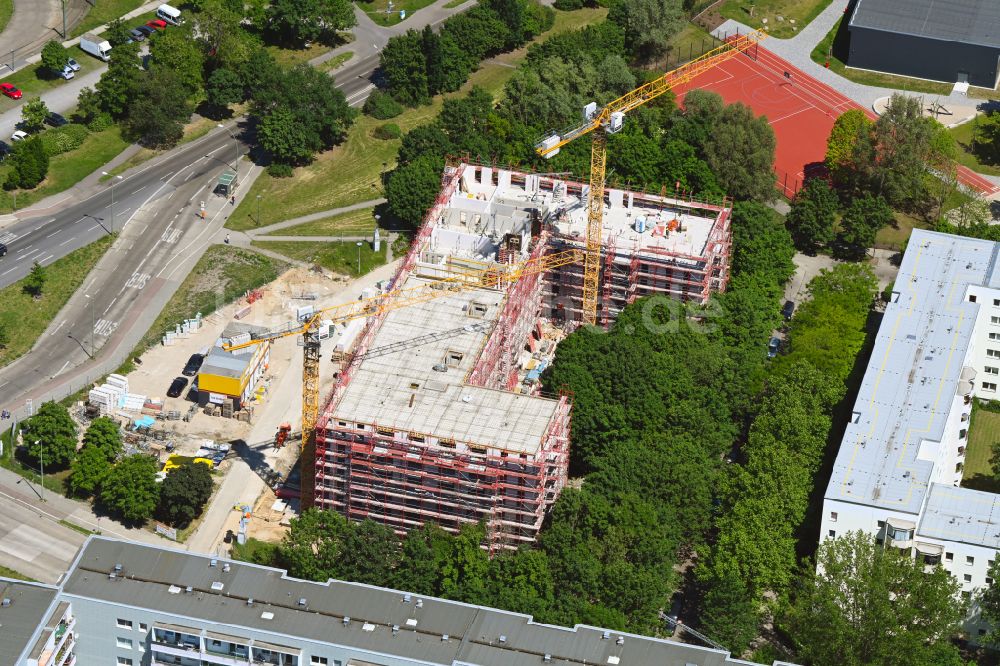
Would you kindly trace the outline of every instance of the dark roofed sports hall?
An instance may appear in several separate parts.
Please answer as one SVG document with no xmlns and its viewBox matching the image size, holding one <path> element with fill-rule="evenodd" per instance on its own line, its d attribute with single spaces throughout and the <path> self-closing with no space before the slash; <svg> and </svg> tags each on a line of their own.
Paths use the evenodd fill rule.
<svg viewBox="0 0 1000 666">
<path fill-rule="evenodd" d="M 849 20 L 850 46 L 847 64 L 852 67 L 953 83 L 964 81 L 976 86 L 994 88 L 997 82 L 1000 53 L 1000 0 L 857 0 Z"/>
</svg>

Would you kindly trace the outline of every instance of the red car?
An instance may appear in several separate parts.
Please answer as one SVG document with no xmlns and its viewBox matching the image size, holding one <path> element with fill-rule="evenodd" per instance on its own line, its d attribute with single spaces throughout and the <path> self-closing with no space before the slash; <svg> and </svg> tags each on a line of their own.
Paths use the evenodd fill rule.
<svg viewBox="0 0 1000 666">
<path fill-rule="evenodd" d="M 22 91 L 10 83 L 0 83 L 0 93 L 9 98 L 14 99 L 21 99 L 22 95 Z"/>
<path fill-rule="evenodd" d="M 147 21 L 146 26 L 162 31 L 166 29 L 167 25 L 165 21 L 158 19 Z"/>
</svg>

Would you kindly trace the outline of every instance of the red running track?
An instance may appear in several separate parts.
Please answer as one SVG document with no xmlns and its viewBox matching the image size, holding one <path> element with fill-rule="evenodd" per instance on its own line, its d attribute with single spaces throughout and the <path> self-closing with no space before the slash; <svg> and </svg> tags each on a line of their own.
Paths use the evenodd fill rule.
<svg viewBox="0 0 1000 666">
<path fill-rule="evenodd" d="M 706 89 L 719 93 L 727 103 L 741 102 L 752 108 L 756 114 L 766 116 L 775 133 L 777 142 L 775 165 L 778 187 L 791 198 L 802 185 L 806 175 L 822 168 L 828 136 L 836 118 L 845 111 L 858 108 L 874 119 L 874 113 L 762 47 L 758 46 L 707 71 L 675 90 L 679 103 L 691 89 Z M 967 168 L 958 166 L 959 183 L 988 195 L 1000 191 L 993 183 Z"/>
</svg>

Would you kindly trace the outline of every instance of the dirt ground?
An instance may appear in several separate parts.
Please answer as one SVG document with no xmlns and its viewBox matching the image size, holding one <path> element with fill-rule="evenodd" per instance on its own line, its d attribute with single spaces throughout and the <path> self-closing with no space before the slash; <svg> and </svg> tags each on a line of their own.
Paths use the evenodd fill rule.
<svg viewBox="0 0 1000 666">
<path fill-rule="evenodd" d="M 234 321 L 234 314 L 247 303 L 241 299 L 204 319 L 200 330 L 177 338 L 172 345 L 154 347 L 144 354 L 137 369 L 128 375 L 130 392 L 164 400 L 164 410 L 175 410 L 185 414 L 195 403 L 186 399 L 186 392 L 180 398 L 166 398 L 165 392 L 173 378 L 179 376 L 189 357 L 213 346 L 229 322 Z M 332 297 L 343 289 L 346 281 L 300 268 L 293 268 L 262 289 L 263 297 L 252 304 L 250 312 L 240 322 L 269 327 L 277 327 L 295 319 L 295 308 L 309 304 L 332 304 Z M 189 421 L 158 421 L 156 427 L 181 436 L 188 435 L 198 442 L 202 439 L 226 441 L 248 437 L 252 425 L 233 419 L 208 416 L 198 409 Z M 299 363 L 301 358 L 296 337 L 290 336 L 272 344 L 269 370 L 263 381 L 264 386 L 271 387 L 279 375 L 285 373 L 293 362 Z M 266 390 L 261 404 L 254 405 L 256 422 L 271 395 Z M 331 373 L 325 373 L 328 385 Z M 288 415 L 289 419 L 295 422 L 294 415 Z"/>
</svg>

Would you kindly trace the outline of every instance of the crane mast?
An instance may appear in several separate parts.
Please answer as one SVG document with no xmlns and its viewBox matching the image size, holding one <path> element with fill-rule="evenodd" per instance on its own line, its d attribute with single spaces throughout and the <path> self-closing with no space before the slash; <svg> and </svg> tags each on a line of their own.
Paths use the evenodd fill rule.
<svg viewBox="0 0 1000 666">
<path fill-rule="evenodd" d="M 718 47 L 687 63 L 629 92 L 599 109 L 592 103 L 585 107 L 583 123 L 560 133 L 552 133 L 536 144 L 536 153 L 547 158 L 553 158 L 564 145 L 586 134 L 591 134 L 592 142 L 587 211 L 587 220 L 582 297 L 582 316 L 585 324 L 596 325 L 600 270 L 606 165 L 607 135 L 620 131 L 623 125 L 625 114 L 656 98 L 680 84 L 685 83 L 711 68 L 747 50 L 767 36 L 761 31 L 755 31 L 729 40 Z"/>
</svg>

